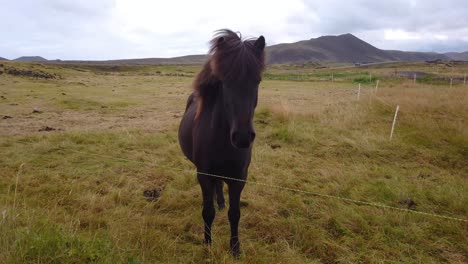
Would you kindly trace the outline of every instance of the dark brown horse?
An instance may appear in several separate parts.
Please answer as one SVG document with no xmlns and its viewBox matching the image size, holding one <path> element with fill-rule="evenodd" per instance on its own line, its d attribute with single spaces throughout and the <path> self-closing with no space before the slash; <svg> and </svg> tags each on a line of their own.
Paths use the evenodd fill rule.
<svg viewBox="0 0 468 264">
<path fill-rule="evenodd" d="M 257 39 L 242 40 L 237 34 L 229 30 L 218 30 L 215 36 L 211 42 L 210 57 L 197 77 L 194 83 L 194 91 L 188 99 L 186 109 L 179 128 L 179 142 L 185 156 L 194 163 L 197 168 L 197 177 L 202 190 L 203 198 L 203 209 L 202 214 L 205 224 L 205 240 L 206 244 L 211 244 L 211 226 L 215 217 L 214 194 L 216 193 L 218 205 L 220 209 L 224 208 L 223 181 L 228 185 L 229 201 L 228 215 L 231 229 L 230 247 L 234 256 L 240 255 L 240 245 L 238 235 L 238 225 L 240 217 L 240 196 L 245 184 L 241 181 L 217 178 L 206 174 L 222 175 L 229 178 L 243 180 L 247 179 L 248 169 L 251 159 L 252 143 L 255 137 L 253 122 L 254 112 L 257 104 L 258 88 L 264 66 L 264 57 L 265 39 L 262 35 Z"/>
</svg>

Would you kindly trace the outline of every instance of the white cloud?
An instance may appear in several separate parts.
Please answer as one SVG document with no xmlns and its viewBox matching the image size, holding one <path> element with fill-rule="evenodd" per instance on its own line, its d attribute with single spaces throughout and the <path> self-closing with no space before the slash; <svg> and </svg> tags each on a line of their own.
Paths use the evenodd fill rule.
<svg viewBox="0 0 468 264">
<path fill-rule="evenodd" d="M 291 0 L 284 2 L 240 0 L 234 2 L 230 1 L 209 0 L 189 1 L 182 1 L 178 0 L 157 2 L 149 0 L 139 0 L 135 1 L 123 0 L 117 0 L 113 13 L 113 18 L 118 26 L 114 29 L 115 33 L 121 34 L 126 39 L 140 43 L 148 39 L 151 35 L 182 40 L 194 37 L 203 37 L 204 43 L 208 41 L 214 31 L 221 28 L 229 28 L 243 32 L 253 36 L 257 36 L 263 33 L 269 33 L 277 38 L 288 38 L 287 36 L 297 31 L 289 26 L 288 21 L 293 18 L 306 16 L 304 3 L 299 0 Z"/>
<path fill-rule="evenodd" d="M 442 2 L 434 0 L 404 0 L 384 1 L 364 0 L 344 1 L 334 0 L 320 1 L 304 0 L 270 1 L 239 0 L 235 1 L 213 0 L 185 1 L 179 0 L 163 1 L 141 0 L 15 0 L 0 0 L 2 8 L 2 27 L 0 27 L 0 56 L 10 58 L 26 55 L 40 55 L 50 59 L 110 59 L 144 57 L 168 57 L 207 52 L 207 43 L 216 29 L 229 28 L 236 31 L 241 31 L 244 36 L 265 36 L 268 44 L 297 41 L 323 35 L 352 33 L 377 47 L 385 49 L 456 51 L 468 50 L 468 6 L 465 0 L 447 0 Z"/>
<path fill-rule="evenodd" d="M 447 35 L 441 34 L 435 34 L 434 37 L 436 40 L 447 40 L 449 39 Z"/>
<path fill-rule="evenodd" d="M 391 29 L 387 30 L 384 30 L 384 39 L 387 40 L 419 40 L 422 38 L 420 34 L 418 33 L 413 32 L 409 32 L 399 29 L 395 30 Z"/>
</svg>

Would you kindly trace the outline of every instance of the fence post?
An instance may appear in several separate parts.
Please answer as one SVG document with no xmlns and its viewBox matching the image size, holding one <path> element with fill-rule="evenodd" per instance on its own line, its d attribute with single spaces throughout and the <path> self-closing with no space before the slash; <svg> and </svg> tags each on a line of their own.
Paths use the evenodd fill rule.
<svg viewBox="0 0 468 264">
<path fill-rule="evenodd" d="M 332 82 L 331 87 L 334 88 L 334 75 L 332 71 L 331 76 L 331 84 Z"/>
<path fill-rule="evenodd" d="M 393 121 L 390 135 L 390 139 L 391 141 L 393 136 L 394 130 L 394 129 L 396 122 L 397 116 L 399 109 L 399 105 L 397 105 Z"/>
<path fill-rule="evenodd" d="M 361 85 L 359 82 L 358 89 L 357 100 L 359 100 L 360 99 Z"/>
<path fill-rule="evenodd" d="M 413 84 L 414 83 L 415 85 L 416 81 L 416 74 L 414 74 Z"/>
<path fill-rule="evenodd" d="M 453 78 L 450 78 L 450 88 L 452 88 Z"/>
<path fill-rule="evenodd" d="M 379 82 L 379 80 L 377 80 L 375 88 L 375 95 L 377 95 L 378 88 Z"/>
<path fill-rule="evenodd" d="M 465 72 L 464 79 L 464 85 L 466 85 L 466 78 L 467 74 Z"/>
</svg>

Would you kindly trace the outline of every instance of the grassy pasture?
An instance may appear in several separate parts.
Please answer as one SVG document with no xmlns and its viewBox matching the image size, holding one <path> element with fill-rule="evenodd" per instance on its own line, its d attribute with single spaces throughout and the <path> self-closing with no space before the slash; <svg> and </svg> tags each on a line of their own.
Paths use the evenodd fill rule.
<svg viewBox="0 0 468 264">
<path fill-rule="evenodd" d="M 243 254 L 238 261 L 229 256 L 229 225 L 226 211 L 217 212 L 213 230 L 214 243 L 209 249 L 202 244 L 201 192 L 196 180 L 193 166 L 183 157 L 177 142 L 177 129 L 193 79 L 200 66 L 124 66 L 48 65 L 6 62 L 3 66 L 49 72 L 61 75 L 59 79 L 38 79 L 0 74 L 0 225 L 0 263 L 332 263 L 468 263 L 468 224 L 421 215 L 383 209 L 247 184 L 242 196 L 240 231 Z M 268 69 L 260 86 L 260 97 L 255 119 L 257 133 L 249 179 L 254 181 L 414 210 L 468 219 L 468 87 L 458 80 L 452 85 L 427 80 L 419 82 L 392 76 L 395 71 L 423 71 L 436 76 L 463 77 L 468 65 L 429 65 L 421 63 L 406 63 L 353 68 L 323 69 L 293 65 L 272 66 Z M 355 79 L 370 76 L 381 81 L 376 93 L 374 81 L 363 82 L 359 101 Z M 400 109 L 393 140 L 388 138 L 396 104 Z M 148 190 L 158 195 L 152 200 L 142 194 Z M 328 77 L 332 72 L 334 83 Z"/>
</svg>

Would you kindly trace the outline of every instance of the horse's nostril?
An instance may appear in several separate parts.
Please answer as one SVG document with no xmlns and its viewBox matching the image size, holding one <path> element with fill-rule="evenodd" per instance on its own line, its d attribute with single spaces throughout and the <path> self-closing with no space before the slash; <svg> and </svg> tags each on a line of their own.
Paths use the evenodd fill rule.
<svg viewBox="0 0 468 264">
<path fill-rule="evenodd" d="M 254 132 L 250 132 L 250 133 L 251 142 L 253 142 L 256 136 L 256 133 Z"/>
<path fill-rule="evenodd" d="M 231 136 L 231 141 L 234 147 L 235 146 L 237 148 L 248 148 L 253 140 L 254 135 L 251 134 L 253 133 L 247 132 L 233 132 Z"/>
</svg>

